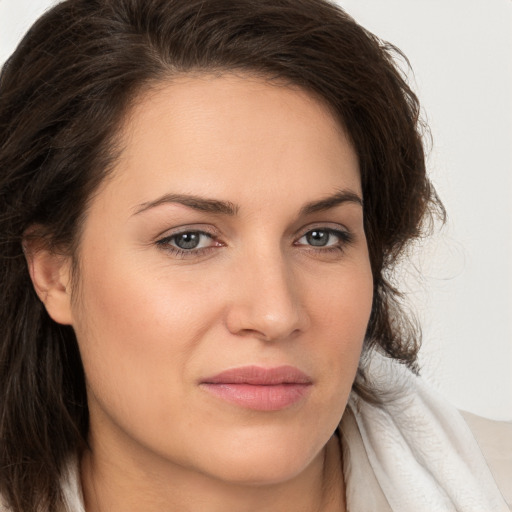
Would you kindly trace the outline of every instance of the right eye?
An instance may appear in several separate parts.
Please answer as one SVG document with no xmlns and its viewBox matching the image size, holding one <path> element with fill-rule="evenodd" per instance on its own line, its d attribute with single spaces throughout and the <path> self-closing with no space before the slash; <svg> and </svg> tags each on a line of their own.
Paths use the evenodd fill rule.
<svg viewBox="0 0 512 512">
<path fill-rule="evenodd" d="M 194 249 L 203 248 L 208 245 L 209 241 L 211 241 L 211 236 L 205 233 L 201 232 L 197 232 L 191 231 L 177 234 L 172 236 L 168 242 L 173 244 L 178 248 L 184 250 L 189 250 Z"/>
<path fill-rule="evenodd" d="M 186 231 L 182 231 L 163 238 L 157 241 L 157 245 L 171 252 L 181 256 L 199 254 L 210 248 L 222 246 L 222 244 L 215 240 L 212 234 L 203 231 L 191 230 Z"/>
</svg>

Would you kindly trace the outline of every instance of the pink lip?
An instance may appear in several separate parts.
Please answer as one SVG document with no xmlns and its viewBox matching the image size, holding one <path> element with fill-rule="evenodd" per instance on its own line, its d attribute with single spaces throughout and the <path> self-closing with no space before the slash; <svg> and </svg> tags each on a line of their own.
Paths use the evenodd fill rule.
<svg viewBox="0 0 512 512">
<path fill-rule="evenodd" d="M 220 398 L 245 408 L 262 411 L 274 411 L 286 408 L 300 401 L 310 391 L 312 383 L 311 378 L 297 368 L 290 366 L 283 366 L 272 368 L 266 368 L 255 366 L 248 366 L 228 370 L 202 380 L 200 386 L 207 391 Z"/>
</svg>

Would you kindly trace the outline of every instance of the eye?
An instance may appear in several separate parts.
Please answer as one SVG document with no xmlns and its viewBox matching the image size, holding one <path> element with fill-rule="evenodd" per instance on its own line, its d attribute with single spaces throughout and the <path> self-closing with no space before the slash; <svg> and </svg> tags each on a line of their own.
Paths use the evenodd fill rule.
<svg viewBox="0 0 512 512">
<path fill-rule="evenodd" d="M 185 232 L 173 236 L 170 241 L 174 243 L 178 248 L 186 250 L 195 249 L 203 247 L 205 243 L 212 239 L 211 237 L 203 233 L 199 232 Z"/>
<path fill-rule="evenodd" d="M 328 228 L 316 228 L 310 230 L 297 240 L 296 245 L 305 245 L 317 248 L 324 248 L 342 249 L 345 244 L 351 242 L 352 238 L 349 232 L 345 231 Z"/>
<path fill-rule="evenodd" d="M 187 252 L 192 253 L 215 246 L 221 245 L 215 241 L 213 235 L 202 231 L 181 231 L 183 232 L 176 233 L 161 239 L 157 241 L 158 246 L 162 246 L 166 249 L 182 254 Z"/>
</svg>

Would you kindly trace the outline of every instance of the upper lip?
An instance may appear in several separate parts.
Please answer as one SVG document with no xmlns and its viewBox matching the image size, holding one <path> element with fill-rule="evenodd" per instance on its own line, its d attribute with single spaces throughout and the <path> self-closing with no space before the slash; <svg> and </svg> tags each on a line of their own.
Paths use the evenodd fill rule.
<svg viewBox="0 0 512 512">
<path fill-rule="evenodd" d="M 306 374 L 297 368 L 289 365 L 285 365 L 277 367 L 269 368 L 258 366 L 247 366 L 229 369 L 207 378 L 200 380 L 204 384 L 239 384 L 262 385 L 297 384 L 312 384 L 312 379 Z"/>
</svg>

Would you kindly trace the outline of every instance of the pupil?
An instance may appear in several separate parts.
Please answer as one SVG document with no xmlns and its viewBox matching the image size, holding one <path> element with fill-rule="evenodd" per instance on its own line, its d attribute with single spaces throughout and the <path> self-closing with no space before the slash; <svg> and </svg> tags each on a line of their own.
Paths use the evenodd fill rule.
<svg viewBox="0 0 512 512">
<path fill-rule="evenodd" d="M 200 237 L 199 233 L 184 233 L 176 236 L 175 242 L 178 247 L 182 249 L 194 249 L 199 245 Z"/>
<path fill-rule="evenodd" d="M 327 244 L 329 237 L 329 233 L 325 231 L 321 231 L 316 230 L 309 232 L 306 236 L 306 238 L 309 244 L 315 246 L 324 246 Z"/>
</svg>

